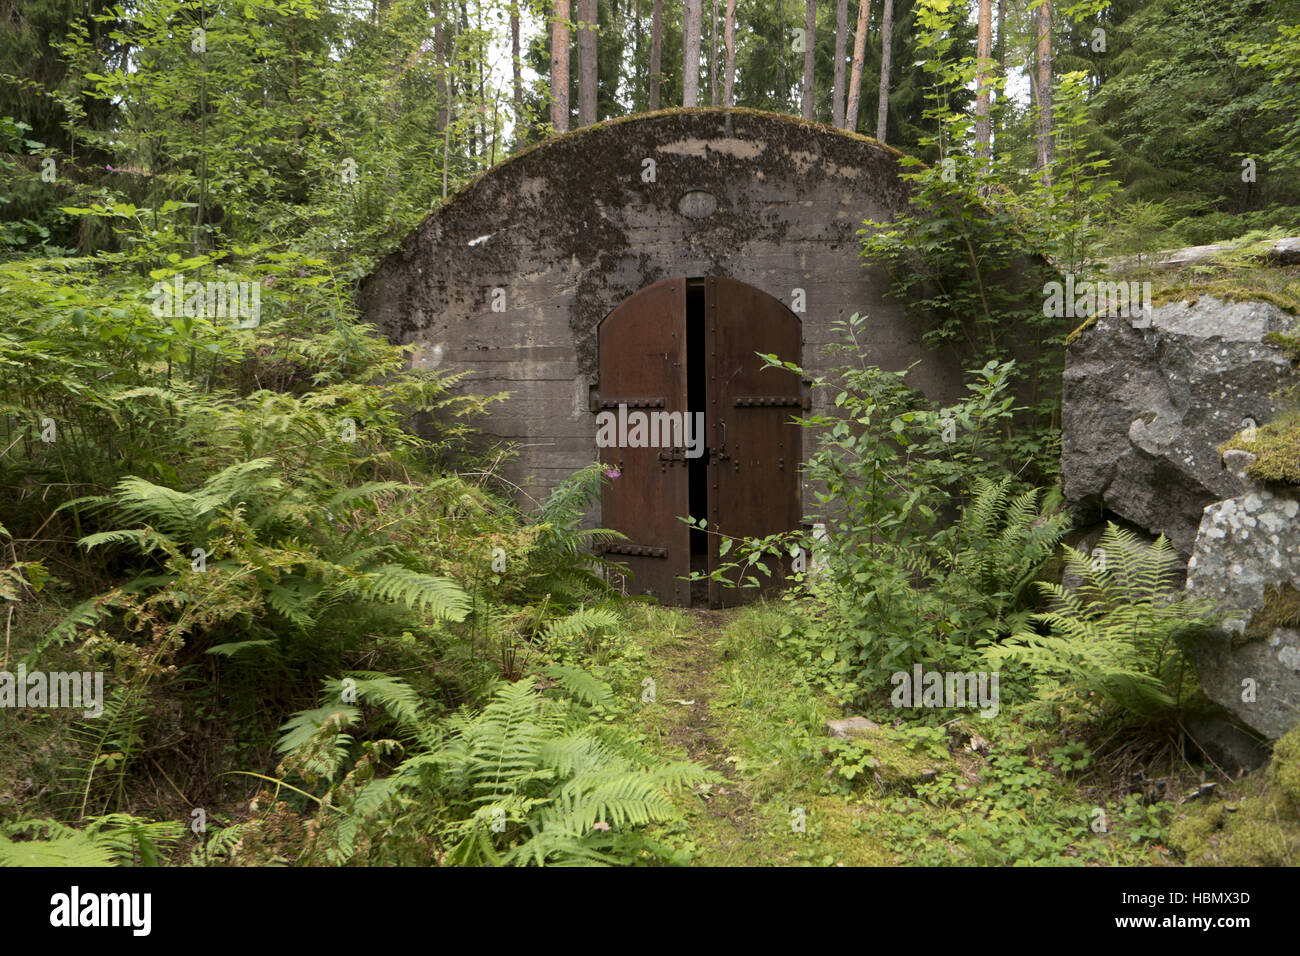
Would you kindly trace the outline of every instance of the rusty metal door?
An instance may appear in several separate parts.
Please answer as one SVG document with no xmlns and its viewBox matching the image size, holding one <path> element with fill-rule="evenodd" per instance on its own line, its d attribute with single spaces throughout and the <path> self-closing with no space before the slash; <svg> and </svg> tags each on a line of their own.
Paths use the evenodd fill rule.
<svg viewBox="0 0 1300 956">
<path fill-rule="evenodd" d="M 665 605 L 690 605 L 689 583 L 681 579 L 690 572 L 689 527 L 682 518 L 689 514 L 688 468 L 680 449 L 619 446 L 598 448 L 603 462 L 618 469 L 618 477 L 609 481 L 602 495 L 602 526 L 624 533 L 627 539 L 613 542 L 605 548 L 606 557 L 628 567 L 634 576 L 629 585 L 630 592 L 653 594 Z M 630 413 L 687 412 L 686 347 L 686 278 L 662 280 L 631 295 L 602 321 L 598 334 L 600 380 L 598 410 L 618 416 L 622 405 Z"/>
<path fill-rule="evenodd" d="M 705 288 L 707 372 L 706 422 L 709 450 L 708 479 L 708 528 L 729 536 L 752 538 L 800 528 L 801 514 L 799 486 L 802 445 L 801 427 L 791 421 L 803 408 L 802 383 L 796 375 L 780 369 L 766 368 L 755 353 L 776 354 L 782 361 L 801 362 L 801 322 L 783 303 L 755 288 L 724 277 L 708 277 Z M 733 606 L 753 597 L 755 591 L 732 588 L 709 581 L 710 606 Z M 777 585 L 788 571 L 789 560 L 768 561 L 769 576 L 754 568 L 749 573 L 767 585 Z M 709 572 L 713 572 L 723 563 L 734 560 L 735 551 L 720 559 L 720 539 L 709 534 Z"/>
</svg>

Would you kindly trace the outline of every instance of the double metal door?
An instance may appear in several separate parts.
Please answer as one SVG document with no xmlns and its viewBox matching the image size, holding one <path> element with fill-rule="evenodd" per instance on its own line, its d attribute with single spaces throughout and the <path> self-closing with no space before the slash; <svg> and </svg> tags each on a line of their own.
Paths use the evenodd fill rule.
<svg viewBox="0 0 1300 956">
<path fill-rule="evenodd" d="M 801 360 L 801 328 L 798 318 L 776 299 L 755 288 L 721 276 L 703 279 L 703 296 L 688 309 L 688 279 L 665 279 L 635 293 L 602 321 L 599 331 L 600 374 L 598 411 L 606 425 L 617 422 L 616 443 L 599 448 L 602 461 L 618 471 L 602 494 L 602 526 L 622 532 L 627 538 L 607 546 L 606 555 L 632 571 L 631 591 L 656 595 L 665 604 L 690 605 L 691 527 L 683 518 L 693 513 L 707 519 L 707 553 L 696 554 L 696 571 L 702 561 L 710 573 L 735 559 L 736 549 L 720 556 L 722 536 L 745 539 L 796 529 L 800 521 L 799 471 L 802 443 L 801 428 L 792 421 L 803 405 L 801 381 L 788 371 L 764 367 L 758 352 L 796 363 Z M 739 604 L 751 593 L 709 582 L 708 599 L 713 607 Z M 752 568 L 748 574 L 775 585 L 786 571 L 785 562 L 768 561 L 769 575 Z"/>
</svg>

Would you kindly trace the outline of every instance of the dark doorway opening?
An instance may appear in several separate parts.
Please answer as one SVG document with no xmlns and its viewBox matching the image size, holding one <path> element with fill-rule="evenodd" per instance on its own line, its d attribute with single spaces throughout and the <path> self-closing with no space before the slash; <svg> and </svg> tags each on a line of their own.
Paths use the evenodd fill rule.
<svg viewBox="0 0 1300 956">
<path fill-rule="evenodd" d="M 705 281 L 702 277 L 688 279 L 686 285 L 686 336 L 687 410 L 689 415 L 706 410 L 707 362 L 705 354 L 707 335 Z M 690 566 L 692 574 L 707 575 L 709 558 L 708 531 L 697 526 L 708 516 L 708 444 L 707 432 L 698 439 L 704 444 L 704 454 L 687 461 L 689 488 L 689 513 L 694 522 L 690 531 Z M 707 602 L 708 590 L 707 580 L 694 580 L 691 585 L 691 604 Z"/>
</svg>

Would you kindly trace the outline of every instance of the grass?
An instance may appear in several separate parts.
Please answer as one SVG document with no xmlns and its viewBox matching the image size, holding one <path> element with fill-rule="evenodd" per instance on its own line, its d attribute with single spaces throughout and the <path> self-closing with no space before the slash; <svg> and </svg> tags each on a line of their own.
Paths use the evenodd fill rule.
<svg viewBox="0 0 1300 956">
<path fill-rule="evenodd" d="M 1195 804 L 1177 807 L 1178 798 L 1196 788 L 1196 770 L 1172 766 L 1157 790 L 1132 785 L 1134 759 L 1119 759 L 1088 723 L 1045 725 L 1004 691 L 999 715 L 988 720 L 968 711 L 897 712 L 885 705 L 867 716 L 880 727 L 863 738 L 832 739 L 824 724 L 845 714 L 806 666 L 806 639 L 787 624 L 809 615 L 801 606 L 780 601 L 721 612 L 664 608 L 637 600 L 616 603 L 618 622 L 570 651 L 575 659 L 615 690 L 615 706 L 605 719 L 631 728 L 644 746 L 666 759 L 692 759 L 718 772 L 722 780 L 676 796 L 685 820 L 656 828 L 652 834 L 669 861 L 704 866 L 1089 865 L 1168 865 L 1177 859 L 1166 847 L 1174 844 L 1191 862 L 1214 863 L 1260 851 L 1266 859 L 1293 859 L 1291 823 L 1272 833 L 1268 816 L 1278 813 L 1278 780 L 1296 792 L 1300 785 L 1279 770 L 1248 785 L 1268 788 L 1265 801 L 1244 802 L 1255 793 L 1242 790 L 1243 815 Z M 23 793 L 15 774 L 49 777 L 35 785 L 51 786 L 61 745 L 59 728 L 45 715 L 0 714 L 0 746 L 20 757 L 0 759 L 0 792 Z M 1221 833 L 1235 834 L 1250 819 L 1253 837 L 1238 855 L 1214 852 Z M 131 806 L 148 810 L 141 789 Z M 1139 761 L 1143 775 L 1156 772 L 1149 761 Z M 1171 845 L 1171 821 L 1181 841 Z M 13 818 L 12 803 L 0 818 Z"/>
<path fill-rule="evenodd" d="M 990 721 L 963 713 L 941 727 L 903 723 L 892 712 L 867 715 L 883 728 L 864 742 L 829 739 L 824 722 L 845 714 L 811 683 L 779 636 L 792 611 L 778 602 L 724 612 L 687 611 L 642 605 L 626 608 L 621 636 L 611 641 L 600 667 L 627 704 L 620 718 L 631 721 L 649 747 L 666 758 L 691 758 L 720 772 L 726 781 L 680 797 L 687 821 L 659 833 L 685 863 L 712 866 L 812 865 L 833 866 L 1078 864 L 1167 865 L 1172 859 L 1164 845 L 1171 804 L 1134 793 L 1092 761 L 1089 747 L 1025 723 L 1009 709 Z M 654 681 L 654 702 L 642 701 L 646 677 Z"/>
</svg>

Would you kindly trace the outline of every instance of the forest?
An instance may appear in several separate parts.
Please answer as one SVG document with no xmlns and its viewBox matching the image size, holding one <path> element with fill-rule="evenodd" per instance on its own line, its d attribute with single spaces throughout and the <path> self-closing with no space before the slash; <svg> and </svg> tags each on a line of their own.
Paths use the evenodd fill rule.
<svg viewBox="0 0 1300 956">
<path fill-rule="evenodd" d="M 1278 368 L 1244 421 L 1235 404 L 1201 457 L 1250 453 L 1242 479 L 1294 518 L 1300 462 L 1300 251 L 1286 242 L 1300 233 L 1300 5 L 1291 0 L 684 0 L 0 0 L 0 867 L 500 866 L 1290 866 L 1300 862 L 1300 695 L 1260 678 L 1291 726 L 1253 734 L 1258 759 L 1230 766 L 1203 730 L 1225 714 L 1202 647 L 1289 646 L 1289 681 L 1300 675 L 1300 580 L 1270 582 L 1229 641 L 1222 607 L 1201 593 L 1221 498 L 1196 485 L 1187 543 L 1106 501 L 1072 492 L 1073 442 L 1106 416 L 1070 410 L 1082 376 L 1129 360 L 1144 326 L 1043 305 L 1045 293 L 1122 276 L 1156 311 L 1241 302 L 1276 319 L 1248 345 Z M 794 415 L 805 445 L 803 509 L 813 521 L 758 537 L 688 518 L 715 558 L 693 581 L 734 595 L 724 607 L 674 606 L 629 589 L 600 502 L 628 478 L 598 452 L 535 500 L 507 477 L 521 450 L 487 426 L 513 396 L 458 362 L 413 362 L 413 343 L 366 319 L 361 290 L 430 215 L 507 167 L 644 115 L 673 116 L 774 114 L 895 159 L 906 209 L 891 220 L 854 222 L 855 254 L 927 347 L 963 356 L 956 398 L 921 394 L 904 368 L 873 365 L 869 307 L 836 320 L 825 364 L 765 357 L 821 395 Z M 1140 408 L 1121 422 L 1123 441 L 1145 448 L 1164 419 Z M 1169 471 L 1153 466 L 1144 498 L 1182 506 Z M 596 160 L 567 170 L 570 197 L 611 172 Z M 1300 522 L 1273 534 L 1282 569 L 1300 548 Z"/>
</svg>

